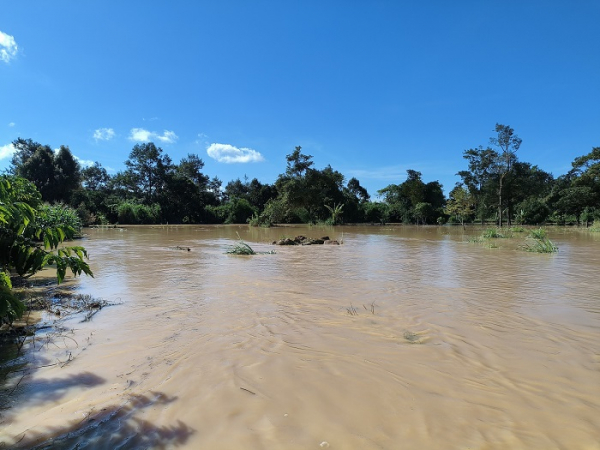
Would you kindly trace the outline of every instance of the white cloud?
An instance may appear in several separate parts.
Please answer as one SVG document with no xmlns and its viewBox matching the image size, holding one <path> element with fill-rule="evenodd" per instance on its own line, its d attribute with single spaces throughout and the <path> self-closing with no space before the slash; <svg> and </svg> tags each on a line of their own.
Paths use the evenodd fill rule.
<svg viewBox="0 0 600 450">
<path fill-rule="evenodd" d="M 93 137 L 96 141 L 103 140 L 107 141 L 111 139 L 115 136 L 115 131 L 111 128 L 99 128 L 94 131 L 94 133 Z"/>
<path fill-rule="evenodd" d="M 164 130 L 163 134 L 161 135 L 155 132 L 149 131 L 142 128 L 131 128 L 129 139 L 132 141 L 141 142 L 158 141 L 164 143 L 174 143 L 179 137 L 172 131 Z"/>
<path fill-rule="evenodd" d="M 94 165 L 94 161 L 89 160 L 85 160 L 80 158 L 76 156 L 74 156 L 75 160 L 83 167 L 89 167 Z"/>
<path fill-rule="evenodd" d="M 252 149 L 246 148 L 238 148 L 228 144 L 212 143 L 207 149 L 208 155 L 219 162 L 226 163 L 243 163 L 264 161 L 264 157 L 258 152 Z"/>
<path fill-rule="evenodd" d="M 8 127 L 14 127 L 16 124 L 14 122 L 10 122 L 8 125 Z"/>
<path fill-rule="evenodd" d="M 16 56 L 18 49 L 16 42 L 13 36 L 4 33 L 0 30 L 0 60 L 1 60 L 7 63 Z"/>
<path fill-rule="evenodd" d="M 11 158 L 14 153 L 16 150 L 12 143 L 2 146 L 0 146 L 0 160 L 5 159 Z"/>
</svg>

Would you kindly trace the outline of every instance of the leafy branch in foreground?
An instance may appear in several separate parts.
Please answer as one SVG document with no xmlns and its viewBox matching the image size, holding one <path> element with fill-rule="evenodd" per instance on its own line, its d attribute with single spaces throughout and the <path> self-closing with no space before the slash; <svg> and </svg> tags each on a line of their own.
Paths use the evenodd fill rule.
<svg viewBox="0 0 600 450">
<path fill-rule="evenodd" d="M 25 305 L 13 294 L 11 276 L 17 275 L 23 278 L 28 278 L 48 266 L 55 266 L 58 282 L 62 282 L 68 268 L 75 275 L 85 274 L 93 276 L 91 269 L 85 260 L 88 255 L 84 248 L 79 246 L 58 248 L 65 240 L 72 239 L 77 231 L 74 227 L 43 219 L 44 211 L 41 207 L 41 198 L 33 185 L 25 180 L 15 177 L 1 176 L 0 181 L 0 323 L 11 323 L 25 312 Z"/>
</svg>

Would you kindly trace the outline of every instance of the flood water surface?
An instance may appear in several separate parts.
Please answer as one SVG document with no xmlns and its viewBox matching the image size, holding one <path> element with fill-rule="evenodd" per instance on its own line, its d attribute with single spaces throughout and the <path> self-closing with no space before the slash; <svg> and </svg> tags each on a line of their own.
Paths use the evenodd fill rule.
<svg viewBox="0 0 600 450">
<path fill-rule="evenodd" d="M 31 370 L 10 376 L 6 388 L 12 392 L 11 407 L 0 412 L 0 440 L 6 447 L 41 448 L 335 449 L 600 449 L 600 290 L 596 275 L 599 268 L 600 240 L 590 232 L 551 233 L 560 251 L 551 255 L 520 252 L 512 241 L 496 249 L 466 242 L 462 229 L 423 227 L 272 228 L 192 226 L 90 230 L 84 242 L 95 277 L 75 280 L 75 290 L 116 303 L 52 341 L 28 344 Z M 343 245 L 273 247 L 270 241 L 299 234 L 343 240 Z M 236 232 L 258 252 L 275 249 L 277 253 L 235 257 L 224 252 L 237 237 Z"/>
</svg>

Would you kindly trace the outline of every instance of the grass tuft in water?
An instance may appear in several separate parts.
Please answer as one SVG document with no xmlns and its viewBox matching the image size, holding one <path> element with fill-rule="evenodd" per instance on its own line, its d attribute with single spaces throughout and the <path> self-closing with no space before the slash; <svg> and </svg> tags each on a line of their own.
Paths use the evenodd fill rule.
<svg viewBox="0 0 600 450">
<path fill-rule="evenodd" d="M 422 344 L 418 335 L 409 331 L 405 331 L 403 336 L 409 343 L 414 344 Z"/>
<path fill-rule="evenodd" d="M 547 237 L 547 233 L 545 229 L 541 228 L 537 230 L 531 230 L 530 234 L 526 242 L 520 248 L 525 251 L 539 253 L 553 253 L 558 252 L 558 247 Z"/>
<path fill-rule="evenodd" d="M 507 238 L 511 237 L 510 233 L 502 233 L 500 229 L 496 228 L 489 228 L 482 233 L 482 238 L 486 239 L 490 239 Z"/>
<path fill-rule="evenodd" d="M 275 251 L 261 252 L 257 252 L 252 249 L 249 245 L 242 240 L 238 233 L 236 233 L 238 237 L 238 241 L 227 249 L 226 254 L 243 255 L 271 254 L 275 254 Z"/>
<path fill-rule="evenodd" d="M 355 307 L 354 308 L 352 304 L 350 304 L 350 306 L 346 308 L 347 313 L 350 315 L 357 316 L 358 314 L 358 312 Z"/>
</svg>

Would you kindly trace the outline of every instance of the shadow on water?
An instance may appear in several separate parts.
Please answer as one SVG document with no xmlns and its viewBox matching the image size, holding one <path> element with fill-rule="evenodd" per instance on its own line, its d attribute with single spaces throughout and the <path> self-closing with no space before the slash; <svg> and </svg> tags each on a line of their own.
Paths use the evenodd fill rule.
<svg viewBox="0 0 600 450">
<path fill-rule="evenodd" d="M 116 405 L 103 408 L 99 411 L 92 410 L 83 420 L 71 422 L 59 427 L 50 427 L 46 430 L 28 432 L 25 437 L 28 441 L 20 448 L 21 442 L 15 448 L 50 449 L 82 449 L 86 448 L 95 449 L 139 449 L 143 448 L 160 449 L 176 447 L 185 444 L 194 431 L 182 421 L 177 421 L 173 426 L 155 426 L 150 422 L 135 416 L 147 408 L 164 406 L 176 401 L 178 397 L 171 397 L 159 392 L 151 392 L 145 395 L 132 395 L 120 405 Z"/>
<path fill-rule="evenodd" d="M 143 395 L 132 395 L 122 399 L 119 404 L 105 406 L 100 409 L 92 408 L 87 412 L 84 418 L 66 422 L 58 426 L 40 426 L 30 429 L 19 435 L 9 437 L 0 432 L 0 449 L 16 448 L 25 449 L 155 449 L 172 448 L 185 444 L 194 431 L 181 420 L 170 426 L 158 426 L 138 416 L 147 408 L 163 408 L 176 401 L 178 397 L 171 397 L 159 392 L 149 392 Z M 43 357 L 36 356 L 34 363 L 27 358 L 27 354 L 18 353 L 9 346 L 3 346 L 0 352 L 3 356 L 1 364 L 3 370 L 0 379 L 0 430 L 7 424 L 11 423 L 11 410 L 25 408 L 29 405 L 53 404 L 60 401 L 69 391 L 87 389 L 107 383 L 105 379 L 91 372 L 83 372 L 66 376 L 46 379 L 32 379 L 31 374 L 44 367 L 57 365 Z"/>
<path fill-rule="evenodd" d="M 41 427 L 28 430 L 20 436 L 14 437 L 12 442 L 0 442 L 0 449 L 9 448 L 34 449 L 126 449 L 159 449 L 176 447 L 184 444 L 195 431 L 186 424 L 179 420 L 172 426 L 157 426 L 137 416 L 148 408 L 163 407 L 177 400 L 177 397 L 171 397 L 159 392 L 150 392 L 144 395 L 131 395 L 120 404 L 103 407 L 99 410 L 92 408 L 83 419 L 74 420 L 58 426 Z M 26 401 L 45 402 L 56 401 L 68 388 L 87 387 L 104 383 L 104 379 L 88 372 L 63 378 L 45 380 L 35 388 L 38 398 L 27 398 Z"/>
</svg>

